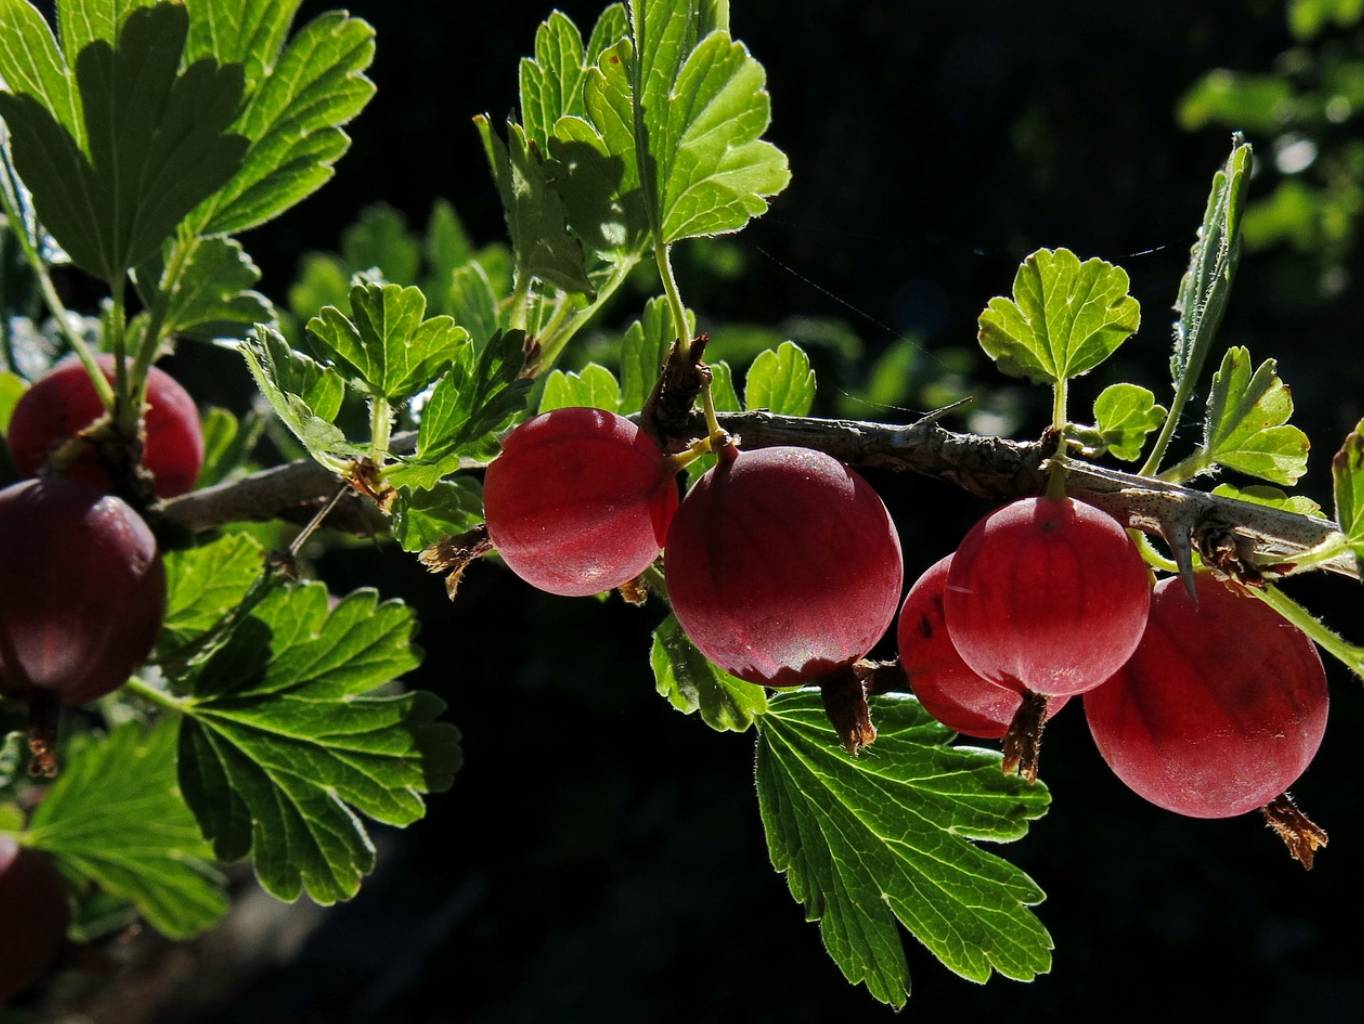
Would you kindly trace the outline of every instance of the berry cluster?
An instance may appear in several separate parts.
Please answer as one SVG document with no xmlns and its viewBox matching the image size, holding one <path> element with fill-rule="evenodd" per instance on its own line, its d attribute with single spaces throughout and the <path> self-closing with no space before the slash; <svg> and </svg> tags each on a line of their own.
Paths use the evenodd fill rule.
<svg viewBox="0 0 1364 1024">
<path fill-rule="evenodd" d="M 1004 738 L 1005 768 L 1034 778 L 1041 726 L 1073 696 L 1084 695 L 1085 713 L 1101 754 L 1124 784 L 1162 808 L 1197 817 L 1228 817 L 1275 803 L 1306 768 L 1324 735 L 1328 696 L 1323 666 L 1310 639 L 1262 603 L 1203 571 L 1195 576 L 1196 601 L 1174 577 L 1156 584 L 1127 532 L 1111 516 L 1081 501 L 1047 496 L 1016 501 L 987 515 L 967 534 L 957 551 L 923 573 L 900 607 L 897 634 L 901 667 L 924 708 L 948 727 L 972 737 Z M 717 665 L 744 680 L 772 687 L 822 682 L 868 655 L 894 618 L 902 584 L 901 548 L 896 529 L 881 499 L 860 475 L 827 454 L 795 447 L 720 451 L 718 463 L 677 503 L 677 463 L 634 423 L 608 412 L 574 407 L 543 414 L 512 432 L 486 477 L 488 533 L 511 570 L 550 593 L 585 595 L 621 586 L 645 571 L 663 550 L 666 587 L 676 617 L 697 648 Z"/>
<path fill-rule="evenodd" d="M 156 538 L 132 506 L 110 491 L 114 484 L 89 439 L 102 422 L 104 409 L 84 368 L 74 361 L 59 365 L 24 394 L 13 411 L 7 437 L 16 466 L 26 475 L 40 474 L 0 491 L 0 531 L 6 538 L 0 556 L 0 694 L 25 701 L 72 706 L 92 701 L 121 686 L 149 653 L 160 630 L 165 601 L 165 578 Z M 191 489 L 202 464 L 204 447 L 199 417 L 192 398 L 168 374 L 153 368 L 149 376 L 142 463 L 158 496 L 169 497 Z M 112 358 L 100 357 L 103 371 L 112 380 Z"/>
</svg>

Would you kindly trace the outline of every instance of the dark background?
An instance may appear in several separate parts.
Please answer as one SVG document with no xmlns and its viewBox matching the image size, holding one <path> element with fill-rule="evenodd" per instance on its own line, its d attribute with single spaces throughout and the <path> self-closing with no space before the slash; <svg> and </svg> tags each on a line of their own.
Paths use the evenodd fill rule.
<svg viewBox="0 0 1364 1024">
<path fill-rule="evenodd" d="M 715 734 L 655 696 L 646 657 L 656 609 L 548 598 L 491 567 L 475 567 L 453 607 L 437 581 L 391 549 L 352 547 L 326 555 L 318 569 L 337 589 L 374 584 L 417 605 L 427 662 L 409 681 L 444 696 L 465 736 L 466 766 L 451 793 L 432 799 L 428 819 L 401 834 L 380 830 L 380 869 L 354 904 L 332 910 L 287 959 L 207 1006 L 190 995 L 162 1020 L 200 1022 L 886 1020 L 891 1013 L 845 982 L 767 861 L 752 783 L 752 737 Z M 799 314 L 847 318 L 872 352 L 911 332 L 928 351 L 971 344 L 985 299 L 1008 290 L 1017 261 L 1035 247 L 1062 245 L 1124 265 L 1143 306 L 1144 328 L 1119 357 L 1075 388 L 1080 409 L 1108 382 L 1136 378 L 1166 397 L 1169 310 L 1213 171 L 1227 153 L 1227 131 L 1182 132 L 1173 117 L 1178 96 L 1212 66 L 1266 70 L 1289 41 L 1279 3 L 931 3 L 734 0 L 733 28 L 768 69 L 775 117 L 770 137 L 789 154 L 795 180 L 768 215 L 737 239 L 748 269 L 732 286 L 680 283 L 707 322 L 774 322 Z M 1162 813 L 1123 789 L 1096 755 L 1077 706 L 1049 729 L 1044 769 L 1055 807 L 1026 840 L 1005 850 L 1050 893 L 1039 913 L 1057 941 L 1054 971 L 1030 986 L 996 980 L 982 988 L 952 976 L 907 938 L 914 987 L 908 1015 L 1035 1021 L 1097 1011 L 1110 1018 L 1183 1017 L 1193 1005 L 1239 1020 L 1361 1020 L 1364 1002 L 1355 935 L 1357 878 L 1364 866 L 1355 753 L 1364 720 L 1359 684 L 1331 663 L 1334 707 L 1324 750 L 1295 791 L 1333 840 L 1308 876 L 1254 818 L 1202 823 Z M 329 247 L 363 206 L 384 199 L 420 225 L 435 196 L 451 198 L 479 240 L 501 237 L 501 215 L 469 116 L 514 108 L 517 58 L 528 52 L 547 0 L 431 3 L 352 3 L 378 30 L 377 99 L 351 128 L 355 143 L 332 184 L 291 214 L 243 239 L 265 272 L 264 290 L 281 300 L 303 251 Z M 1280 253 L 1247 258 L 1222 338 L 1277 357 L 1317 449 L 1305 490 L 1329 501 L 1328 453 L 1364 411 L 1357 290 L 1323 301 Z M 932 480 L 876 478 L 901 527 L 909 579 L 950 549 L 985 508 Z M 1360 599 L 1345 582 L 1307 581 L 1294 591 L 1360 635 Z M 199 372 L 180 359 L 193 391 L 244 406 L 250 383 L 234 364 Z M 564 10 L 588 27 L 601 5 L 567 0 Z M 1041 392 L 1026 434 L 1043 424 Z M 806 278 L 866 313 L 857 317 Z"/>
</svg>

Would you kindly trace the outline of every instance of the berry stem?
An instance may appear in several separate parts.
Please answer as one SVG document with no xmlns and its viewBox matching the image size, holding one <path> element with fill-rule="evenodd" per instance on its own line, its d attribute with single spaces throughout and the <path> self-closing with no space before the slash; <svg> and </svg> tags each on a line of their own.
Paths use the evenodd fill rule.
<svg viewBox="0 0 1364 1024">
<path fill-rule="evenodd" d="M 1248 588 L 1248 592 L 1270 606 L 1284 619 L 1302 631 L 1320 647 L 1339 660 L 1356 676 L 1364 679 L 1364 647 L 1349 643 L 1272 583 L 1267 583 L 1261 588 Z"/>
<path fill-rule="evenodd" d="M 56 291 L 46 264 L 24 230 L 25 221 L 6 188 L 0 188 L 0 204 L 11 227 L 11 231 L 35 276 L 45 303 L 60 332 L 85 369 L 100 400 L 106 411 L 113 413 L 115 405 L 115 392 L 96 363 L 94 353 L 71 324 L 70 316 Z M 8 164 L 3 162 L 4 169 L 9 172 Z"/>
</svg>

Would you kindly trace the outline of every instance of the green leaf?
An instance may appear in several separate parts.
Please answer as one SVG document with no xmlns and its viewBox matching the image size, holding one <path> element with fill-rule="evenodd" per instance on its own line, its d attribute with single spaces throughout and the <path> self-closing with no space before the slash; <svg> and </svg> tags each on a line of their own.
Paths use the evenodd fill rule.
<svg viewBox="0 0 1364 1024">
<path fill-rule="evenodd" d="M 1364 579 L 1364 420 L 1348 436 L 1332 460 L 1333 491 L 1336 521 L 1355 554 L 1360 575 Z"/>
<path fill-rule="evenodd" d="M 1180 126 L 1187 131 L 1197 131 L 1211 124 L 1220 124 L 1230 129 L 1276 134 L 1284 128 L 1293 112 L 1294 89 L 1287 77 L 1271 74 L 1248 74 L 1219 68 L 1209 72 L 1190 86 L 1178 102 L 1176 114 Z"/>
<path fill-rule="evenodd" d="M 288 306 L 293 315 L 301 321 L 305 321 L 316 315 L 324 307 L 330 305 L 336 307 L 345 313 L 349 313 L 349 292 L 351 285 L 351 277 L 344 263 L 333 255 L 321 253 L 307 253 L 302 258 L 297 279 L 288 290 Z"/>
<path fill-rule="evenodd" d="M 474 259 L 453 271 L 449 281 L 447 306 L 451 315 L 468 332 L 474 343 L 476 349 L 481 350 L 496 333 L 499 325 L 498 312 L 498 298 L 482 265 Z"/>
<path fill-rule="evenodd" d="M 182 791 L 221 860 L 232 861 L 251 855 L 258 880 L 270 894 L 290 902 L 304 892 L 321 905 L 352 897 L 374 864 L 374 847 L 357 813 L 390 825 L 406 826 L 424 815 L 423 794 L 448 789 L 459 762 L 458 734 L 454 727 L 434 720 L 444 707 L 432 694 L 374 692 L 420 663 L 411 641 L 414 613 L 400 602 L 380 602 L 373 591 L 354 592 L 329 612 L 326 588 L 315 583 L 278 590 L 264 599 L 194 676 L 177 681 L 193 694 L 182 703 L 179 770 Z"/>
<path fill-rule="evenodd" d="M 1289 0 L 1287 13 L 1289 26 L 1296 38 L 1306 40 L 1315 36 L 1331 23 L 1343 28 L 1356 24 L 1364 14 L 1364 0 Z"/>
<path fill-rule="evenodd" d="M 168 242 L 163 252 L 138 268 L 138 287 L 148 305 L 164 304 L 165 327 L 168 333 L 208 341 L 243 338 L 251 325 L 274 322 L 275 312 L 267 297 L 251 289 L 260 279 L 260 271 L 237 241 L 219 235 L 187 242 L 189 253 L 168 294 L 164 290 L 164 258 L 174 244 Z"/>
<path fill-rule="evenodd" d="M 351 382 L 362 386 L 369 395 L 397 403 L 423 390 L 469 341 L 468 334 L 446 315 L 423 320 L 427 301 L 419 289 L 392 284 L 358 283 L 350 289 L 350 317 L 334 307 L 325 307 L 306 325 L 309 334 L 333 359 Z"/>
<path fill-rule="evenodd" d="M 341 251 L 346 264 L 355 272 L 377 269 L 385 281 L 403 285 L 416 284 L 422 261 L 421 244 L 409 232 L 406 220 L 399 212 L 383 203 L 363 209 L 357 221 L 348 227 L 342 235 Z"/>
<path fill-rule="evenodd" d="M 702 721 L 716 731 L 746 731 L 767 708 L 767 698 L 765 689 L 733 676 L 708 661 L 686 636 L 674 615 L 669 615 L 654 632 L 651 661 L 658 693 L 684 714 L 700 713 Z"/>
<path fill-rule="evenodd" d="M 202 428 L 204 439 L 204 459 L 195 488 L 206 488 L 221 482 L 243 467 L 263 431 L 266 421 L 264 415 L 248 414 L 245 424 L 239 423 L 234 413 L 213 405 L 206 409 L 202 418 Z"/>
<path fill-rule="evenodd" d="M 1133 384 L 1122 383 L 1106 387 L 1095 400 L 1094 413 L 1096 428 L 1102 444 L 1117 458 L 1127 461 L 1139 460 L 1148 433 L 1160 428 L 1167 414 L 1167 409 L 1155 403 L 1155 396 L 1150 390 Z"/>
<path fill-rule="evenodd" d="M 391 524 L 394 537 L 406 552 L 419 552 L 446 537 L 466 532 L 484 521 L 482 487 L 478 481 L 465 474 L 437 482 L 431 489 L 403 488 L 394 503 Z"/>
<path fill-rule="evenodd" d="M 171 939 L 187 939 L 210 928 L 224 916 L 228 905 L 221 878 L 212 866 L 212 855 L 176 785 L 176 728 L 167 721 L 148 732 L 135 723 L 123 725 L 101 740 L 87 733 L 75 738 L 67 748 L 61 775 L 35 810 L 23 842 L 51 854 L 67 877 L 90 881 L 114 897 L 131 901 L 151 926 Z"/>
<path fill-rule="evenodd" d="M 763 67 L 729 36 L 726 5 L 689 0 L 642 0 L 632 5 L 632 36 L 608 48 L 589 72 L 585 90 L 586 107 L 602 151 L 620 163 L 621 191 L 628 194 L 638 182 L 655 235 L 662 242 L 737 231 L 766 210 L 768 199 L 785 189 L 790 177 L 785 154 L 760 138 L 770 124 L 770 102 Z"/>
<path fill-rule="evenodd" d="M 663 364 L 675 338 L 675 332 L 667 298 L 660 296 L 647 301 L 642 317 L 627 328 L 622 344 L 621 363 L 622 390 L 619 411 L 623 416 L 640 411 L 653 389 Z M 689 329 L 694 332 L 694 315 L 688 310 Z"/>
<path fill-rule="evenodd" d="M 282 51 L 262 57 L 264 72 L 231 129 L 250 141 L 240 168 L 228 182 L 195 210 L 189 222 L 199 234 L 238 233 L 274 218 L 316 191 L 334 175 L 333 164 L 345 153 L 351 141 L 341 127 L 355 117 L 375 94 L 374 84 L 364 75 L 374 56 L 374 32 L 370 24 L 337 11 L 320 15 L 301 29 Z M 194 4 L 190 14 L 200 21 L 210 4 Z M 271 33 L 272 46 L 277 48 L 282 35 Z"/>
<path fill-rule="evenodd" d="M 334 422 L 344 398 L 345 382 L 339 373 L 292 349 L 278 331 L 266 325 L 258 325 L 241 344 L 240 349 L 258 386 L 278 416 L 317 461 L 335 470 L 337 461 L 364 454 L 364 449 L 349 443 Z"/>
<path fill-rule="evenodd" d="M 1224 167 L 1215 172 L 1203 221 L 1190 253 L 1190 262 L 1181 282 L 1175 308 L 1179 315 L 1174 330 L 1174 344 L 1171 362 L 1172 380 L 1177 390 L 1190 387 L 1198 380 L 1224 314 L 1242 249 L 1240 225 L 1253 162 L 1251 146 L 1240 141 L 1239 135 L 1233 137 L 1233 149 Z"/>
<path fill-rule="evenodd" d="M 466 230 L 453 206 L 447 200 L 437 199 L 433 205 L 428 221 L 424 246 L 424 252 L 430 271 L 424 290 L 429 296 L 441 296 L 450 286 L 451 274 L 475 258 L 475 252 Z"/>
<path fill-rule="evenodd" d="M 708 364 L 712 373 L 712 396 L 716 410 L 720 412 L 739 412 L 743 409 L 734 385 L 732 369 L 724 360 Z"/>
<path fill-rule="evenodd" d="M 581 372 L 554 371 L 547 379 L 539 407 L 540 413 L 567 407 L 587 407 L 616 412 L 620 406 L 620 386 L 609 369 L 595 363 L 589 363 Z"/>
<path fill-rule="evenodd" d="M 524 332 L 508 331 L 497 334 L 482 350 L 475 352 L 472 342 L 466 342 L 452 361 L 450 371 L 439 380 L 422 412 L 416 454 L 388 470 L 387 477 L 395 486 L 430 488 L 437 481 L 459 468 L 464 460 L 491 461 L 498 449 L 495 435 L 506 428 L 523 412 L 530 381 L 520 378 L 524 362 Z"/>
<path fill-rule="evenodd" d="M 864 983 L 875 998 L 898 1008 L 905 1004 L 909 979 L 896 919 L 952 972 L 981 983 L 995 971 L 1014 980 L 1028 980 L 1051 969 L 1051 938 L 1029 909 L 1045 897 L 1027 874 L 967 840 L 1012 841 L 1025 835 L 1028 821 L 1044 815 L 1050 799 L 1046 788 L 1000 772 L 998 752 L 947 745 L 953 734 L 931 718 L 911 696 L 884 696 L 871 701 L 879 738 L 861 757 L 850 757 L 836 741 L 816 691 L 804 690 L 773 696 L 759 724 L 757 779 L 760 808 L 774 869 L 786 874 L 793 897 L 805 906 L 808 920 L 817 921 L 827 950 L 851 983 Z"/>
<path fill-rule="evenodd" d="M 1140 307 L 1128 293 L 1129 279 L 1124 270 L 1095 257 L 1081 263 L 1072 251 L 1039 249 L 1024 260 L 1014 277 L 1013 298 L 993 297 L 979 319 L 979 343 L 1003 373 L 1054 385 L 1092 370 L 1116 350 L 1140 325 Z"/>
<path fill-rule="evenodd" d="M 185 63 L 208 57 L 220 64 L 238 64 L 243 66 L 246 93 L 250 95 L 274 67 L 301 0 L 183 0 L 191 19 L 185 54 Z"/>
<path fill-rule="evenodd" d="M 29 387 L 28 382 L 17 374 L 8 370 L 0 371 L 0 434 L 6 434 L 14 408 Z"/>
<path fill-rule="evenodd" d="M 265 553 L 260 544 L 245 533 L 232 533 L 198 547 L 168 553 L 164 558 L 167 584 L 166 610 L 157 650 L 163 653 L 173 651 L 211 630 L 246 597 L 248 591 L 260 580 L 265 568 Z"/>
<path fill-rule="evenodd" d="M 775 350 L 767 350 L 761 353 L 750 366 L 745 381 L 745 406 L 749 409 L 767 409 L 774 413 L 797 416 L 806 416 L 812 407 L 816 390 L 816 377 L 806 353 L 793 341 L 785 341 Z"/>
<path fill-rule="evenodd" d="M 550 136 L 559 117 L 585 114 L 582 93 L 586 73 L 584 44 L 578 28 L 565 14 L 556 10 L 537 30 L 534 43 L 535 57 L 522 59 L 520 65 L 520 92 L 522 121 L 527 137 L 543 152 L 547 151 Z"/>
<path fill-rule="evenodd" d="M 228 134 L 242 100 L 242 69 L 201 59 L 179 72 L 189 19 L 181 5 L 160 3 L 130 11 L 122 21 L 116 47 L 105 36 L 112 26 L 87 18 L 64 21 L 64 36 L 83 47 L 62 57 L 32 21 L 22 0 L 5 0 L 0 6 L 0 36 L 37 47 L 33 61 L 25 51 L 0 45 L 0 75 L 15 93 L 0 93 L 0 113 L 11 129 L 15 165 L 33 193 L 40 219 L 76 263 L 107 282 L 119 282 L 128 270 L 153 255 L 190 211 L 226 183 L 241 166 L 248 142 L 239 134 Z M 80 110 L 72 110 L 70 92 L 56 85 L 73 63 Z M 83 14 L 106 10 L 94 0 L 64 5 Z"/>
<path fill-rule="evenodd" d="M 1287 423 L 1294 409 L 1290 392 L 1276 374 L 1276 360 L 1268 359 L 1252 372 L 1249 351 L 1243 347 L 1230 347 L 1214 377 L 1207 405 L 1204 442 L 1190 459 L 1168 472 L 1177 479 L 1187 479 L 1186 467 L 1198 466 L 1199 472 L 1219 465 L 1280 484 L 1293 484 L 1306 470 L 1309 441 L 1304 432 Z"/>
<path fill-rule="evenodd" d="M 1213 495 L 1243 502 L 1265 506 L 1300 515 L 1310 516 L 1316 518 L 1325 518 L 1325 514 L 1319 504 L 1305 495 L 1290 495 L 1278 488 L 1267 485 L 1251 485 L 1241 488 L 1223 482 L 1212 490 Z"/>
<path fill-rule="evenodd" d="M 485 116 L 475 118 L 503 207 L 519 275 L 537 278 L 565 292 L 591 294 L 594 288 L 587 276 L 583 246 L 567 229 L 567 210 L 558 192 L 549 184 L 544 159 L 519 125 L 509 122 L 506 143 L 498 136 Z"/>
</svg>

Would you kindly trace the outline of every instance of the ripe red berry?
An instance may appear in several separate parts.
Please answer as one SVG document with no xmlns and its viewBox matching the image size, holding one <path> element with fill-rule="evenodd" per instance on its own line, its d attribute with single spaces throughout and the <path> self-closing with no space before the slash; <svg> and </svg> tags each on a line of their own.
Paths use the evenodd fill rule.
<svg viewBox="0 0 1364 1024">
<path fill-rule="evenodd" d="M 16 403 L 8 430 L 8 440 L 17 468 L 25 475 L 37 474 L 54 448 L 102 416 L 105 411 L 81 363 L 68 359 L 34 384 Z M 191 490 L 203 463 L 204 445 L 200 421 L 194 400 L 171 376 L 154 367 L 149 372 L 145 426 L 146 433 L 142 465 L 155 477 L 155 495 L 165 499 Z M 104 490 L 112 489 L 107 472 L 92 456 L 73 463 L 63 474 Z M 103 355 L 96 357 L 108 379 L 113 380 L 113 356 Z"/>
<path fill-rule="evenodd" d="M 0 492 L 0 581 L 0 694 L 26 700 L 49 695 L 69 706 L 87 703 L 119 687 L 148 654 L 160 630 L 165 600 L 165 576 L 154 536 L 140 517 L 123 500 L 72 480 L 29 480 Z"/>
<path fill-rule="evenodd" d="M 722 461 L 698 481 L 682 503 L 668 537 L 665 566 L 673 610 L 692 641 L 713 662 L 747 681 L 774 686 L 797 685 L 845 667 L 868 653 L 894 618 L 903 578 L 900 543 L 893 522 L 878 495 L 859 474 L 824 453 L 796 447 L 776 447 L 743 452 Z"/>
<path fill-rule="evenodd" d="M 1024 697 L 1015 689 L 988 681 L 969 668 L 958 653 L 949 636 L 944 615 L 944 596 L 953 555 L 949 555 L 931 566 L 910 589 L 900 613 L 897 634 L 900 662 L 919 701 L 934 718 L 957 733 L 984 739 L 997 739 L 1005 736 Z M 1067 702 L 1068 696 L 1048 699 L 1045 718 L 1052 718 Z"/>
<path fill-rule="evenodd" d="M 8 837 L 0 836 L 0 1007 L 38 980 L 54 964 L 69 922 L 69 912 L 65 883 L 57 871 L 43 854 L 17 844 Z"/>
<path fill-rule="evenodd" d="M 1079 694 L 1103 683 L 1128 659 L 1140 640 L 1150 604 L 1150 576 L 1130 539 L 1114 519 L 1089 505 L 1070 499 L 1033 498 L 1016 501 L 991 513 L 972 528 L 953 557 L 948 579 L 945 607 L 949 635 L 967 665 L 989 680 L 1023 687 L 1048 697 Z"/>
<path fill-rule="evenodd" d="M 1321 660 L 1307 636 L 1257 599 L 1237 594 L 1207 573 L 1196 576 L 1197 607 L 1178 578 L 1168 578 L 1157 585 L 1145 634 L 1134 656 L 1110 681 L 1083 699 L 1090 729 L 1103 758 L 1125 784 L 1152 803 L 1178 813 L 1201 818 L 1229 817 L 1263 807 L 1290 787 L 1307 767 L 1323 738 L 1328 708 L 1327 684 Z"/>
<path fill-rule="evenodd" d="M 616 588 L 642 573 L 658 555 L 679 502 L 673 473 L 655 442 L 632 422 L 609 412 L 588 408 L 560 408 L 522 424 L 504 440 L 502 454 L 487 468 L 484 498 L 489 537 L 510 569 L 523 580 L 542 590 L 565 596 L 586 596 Z"/>
</svg>

